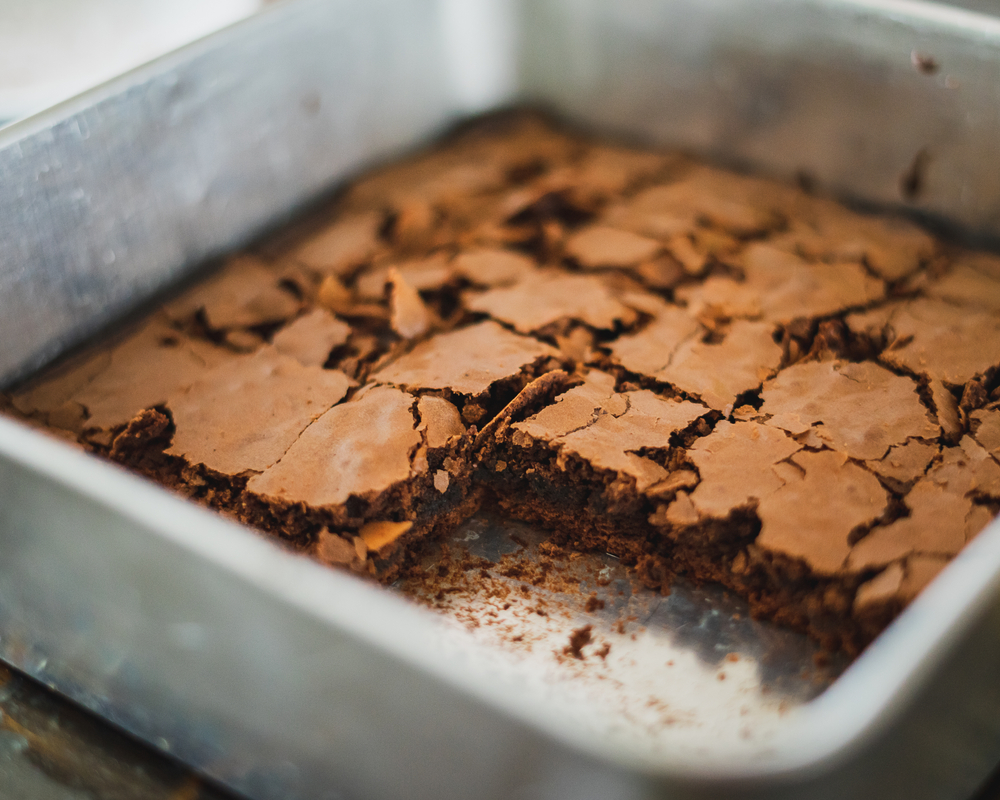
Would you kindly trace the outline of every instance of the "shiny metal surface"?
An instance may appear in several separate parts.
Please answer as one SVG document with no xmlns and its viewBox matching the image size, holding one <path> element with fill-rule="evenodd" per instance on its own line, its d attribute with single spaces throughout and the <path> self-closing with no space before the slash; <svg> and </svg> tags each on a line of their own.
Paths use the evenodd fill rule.
<svg viewBox="0 0 1000 800">
<path fill-rule="evenodd" d="M 396 589 L 439 612 L 456 643 L 490 652 L 495 673 L 502 664 L 520 684 L 520 691 L 547 713 L 601 741 L 653 763 L 667 755 L 707 766 L 748 760 L 780 740 L 787 715 L 826 690 L 850 662 L 846 656 L 823 657 L 816 644 L 800 634 L 751 617 L 746 603 L 715 585 L 698 586 L 678 577 L 667 596 L 648 589 L 611 554 L 571 553 L 551 547 L 551 534 L 524 522 L 504 518 L 486 510 L 423 550 L 421 575 L 398 581 Z M 570 639 L 586 626 L 588 642 L 574 652 Z"/>
<path fill-rule="evenodd" d="M 819 188 L 868 203 L 903 207 L 952 222 L 968 233 L 1000 238 L 1000 57 L 1000 19 L 938 4 L 900 0 L 626 0 L 609 4 L 600 0 L 544 0 L 524 5 L 523 91 L 581 122 L 647 140 L 678 145 L 730 163 L 787 178 L 805 176 Z M 908 193 L 902 184 L 918 165 L 917 192 Z M 914 66 L 914 54 L 933 60 L 933 70 L 923 71 Z"/>
<path fill-rule="evenodd" d="M 999 22 L 969 13 L 905 0 L 864 3 L 775 0 L 476 1 L 376 2 L 293 0 L 0 134 L 0 382 L 15 380 L 124 313 L 202 262 L 286 215 L 360 166 L 424 140 L 464 112 L 520 101 L 540 101 L 582 125 L 699 151 L 768 173 L 806 173 L 826 188 L 875 204 L 906 204 L 978 234 L 1000 235 Z M 1000 759 L 1000 526 L 983 532 L 880 639 L 817 699 L 775 715 L 766 745 L 702 748 L 691 735 L 656 753 L 582 722 L 562 695 L 434 616 L 383 592 L 312 564 L 116 469 L 0 419 L 0 657 L 237 790 L 256 798 L 392 797 L 965 797 Z M 709 618 L 725 604 L 674 614 L 682 595 L 662 607 L 664 630 Z M 908 201 L 900 196 L 900 177 L 924 151 L 924 189 Z M 724 644 L 726 632 L 705 623 L 688 650 Z M 929 76 L 912 67 L 914 50 L 933 56 L 941 69 Z M 780 666 L 792 673 L 801 653 Z"/>
<path fill-rule="evenodd" d="M 235 796 L 191 774 L 189 768 L 167 758 L 27 678 L 5 667 L 0 667 L 0 796 L 17 800 L 197 800 L 236 800 Z"/>
<path fill-rule="evenodd" d="M 254 798 L 566 798 L 725 797 L 729 798 L 964 797 L 973 791 L 995 764 L 1000 736 L 1000 695 L 995 678 L 1000 650 L 1000 525 L 995 524 L 976 539 L 875 644 L 814 701 L 754 721 L 771 723 L 766 737 L 749 745 L 721 737 L 708 748 L 696 727 L 657 749 L 602 729 L 564 693 L 430 614 L 372 586 L 314 564 L 116 468 L 0 418 L 0 658 L 239 792 Z M 710 629 L 677 646 L 692 652 L 725 641 Z M 710 725 L 719 713 L 706 701 L 698 723 Z M 696 708 L 712 696 L 698 693 Z"/>
<path fill-rule="evenodd" d="M 118 317 L 146 297 L 213 256 L 234 247 L 364 163 L 418 142 L 447 125 L 456 113 L 438 18 L 425 3 L 355 2 L 348 0 L 298 0 L 272 9 L 38 115 L 0 130 L 0 321 L 0 385 L 22 375 Z"/>
<path fill-rule="evenodd" d="M 550 734 L 553 723 L 515 699 L 514 709 L 502 710 L 512 686 L 484 680 L 482 655 L 458 644 L 445 662 L 437 657 L 450 638 L 431 616 L 374 587 L 296 556 L 128 474 L 0 419 L 0 522 L 5 554 L 0 582 L 0 652 L 4 659 L 231 787 L 254 798 L 511 797 L 523 790 L 526 796 L 577 797 L 644 796 L 625 769 L 598 763 Z"/>
</svg>

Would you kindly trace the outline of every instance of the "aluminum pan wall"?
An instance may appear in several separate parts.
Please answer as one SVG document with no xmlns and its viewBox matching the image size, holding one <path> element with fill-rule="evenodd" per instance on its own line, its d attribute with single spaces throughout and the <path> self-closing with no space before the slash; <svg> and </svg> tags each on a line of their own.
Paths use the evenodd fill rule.
<svg viewBox="0 0 1000 800">
<path fill-rule="evenodd" d="M 440 16 L 435 2 L 296 0 L 238 24 L 0 133 L 0 385 L 17 379 L 102 327 L 200 263 L 241 243 L 361 165 L 421 141 L 449 124 L 457 113 Z"/>
<path fill-rule="evenodd" d="M 582 123 L 646 141 L 683 147 L 725 162 L 788 178 L 805 176 L 825 190 L 880 205 L 899 206 L 955 223 L 966 231 L 998 239 L 1000 229 L 1000 19 L 935 4 L 900 0 L 671 0 L 539 0 L 523 3 L 521 66 L 522 92 Z M 918 160 L 922 162 L 918 191 L 911 197 L 901 186 Z M 935 66 L 925 72 L 913 64 L 915 55 L 932 59 Z"/>
</svg>

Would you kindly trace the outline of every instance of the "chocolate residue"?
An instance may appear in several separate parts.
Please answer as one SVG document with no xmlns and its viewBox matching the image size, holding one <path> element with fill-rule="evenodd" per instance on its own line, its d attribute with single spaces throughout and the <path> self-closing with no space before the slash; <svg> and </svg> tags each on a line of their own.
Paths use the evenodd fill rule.
<svg viewBox="0 0 1000 800">
<path fill-rule="evenodd" d="M 932 75 L 937 73 L 940 68 L 940 64 L 933 56 L 914 50 L 911 53 L 911 62 L 917 71 L 925 75 Z"/>
<path fill-rule="evenodd" d="M 564 655 L 569 655 L 581 660 L 585 658 L 582 652 L 583 648 L 591 643 L 593 626 L 589 624 L 577 629 L 574 629 L 570 637 L 568 645 L 563 650 Z"/>
<path fill-rule="evenodd" d="M 900 179 L 900 192 L 904 199 L 912 202 L 918 200 L 923 193 L 926 185 L 926 174 L 930 164 L 930 153 L 925 149 L 921 149 L 915 155 L 909 166 Z"/>
</svg>

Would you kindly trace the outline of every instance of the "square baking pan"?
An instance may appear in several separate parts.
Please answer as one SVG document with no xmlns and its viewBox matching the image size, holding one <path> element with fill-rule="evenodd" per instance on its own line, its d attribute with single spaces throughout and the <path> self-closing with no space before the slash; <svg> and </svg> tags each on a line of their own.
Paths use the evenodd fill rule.
<svg viewBox="0 0 1000 800">
<path fill-rule="evenodd" d="M 864 205 L 906 209 L 973 242 L 996 242 L 1000 228 L 1000 21 L 920 1 L 822 2 L 815 0 L 443 0 L 419 2 L 290 0 L 0 133 L 0 384 L 13 385 L 222 254 L 275 226 L 364 167 L 420 146 L 464 117 L 508 106 L 536 104 L 587 130 L 691 151 L 757 173 L 801 180 Z M 0 421 L 0 658 L 232 788 L 254 798 L 967 797 L 1000 759 L 1000 526 L 994 523 L 969 544 L 893 624 L 819 696 L 758 718 L 769 734 L 746 745 L 712 732 L 715 693 L 690 686 L 704 716 L 658 749 L 585 723 L 550 697 L 552 687 L 391 593 L 323 568 L 153 485 L 6 419 Z"/>
</svg>

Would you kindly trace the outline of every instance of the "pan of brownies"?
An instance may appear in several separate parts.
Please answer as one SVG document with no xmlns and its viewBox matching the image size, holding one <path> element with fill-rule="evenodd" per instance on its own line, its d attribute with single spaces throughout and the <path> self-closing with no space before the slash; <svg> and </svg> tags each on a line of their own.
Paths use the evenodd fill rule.
<svg viewBox="0 0 1000 800">
<path fill-rule="evenodd" d="M 1000 595 L 1000 285 L 999 226 L 1000 22 L 925 2 L 348 3 L 293 0 L 0 133 L 0 330 L 4 339 L 0 431 L 0 657 L 248 797 L 674 797 L 967 797 L 1000 758 Z"/>
</svg>

